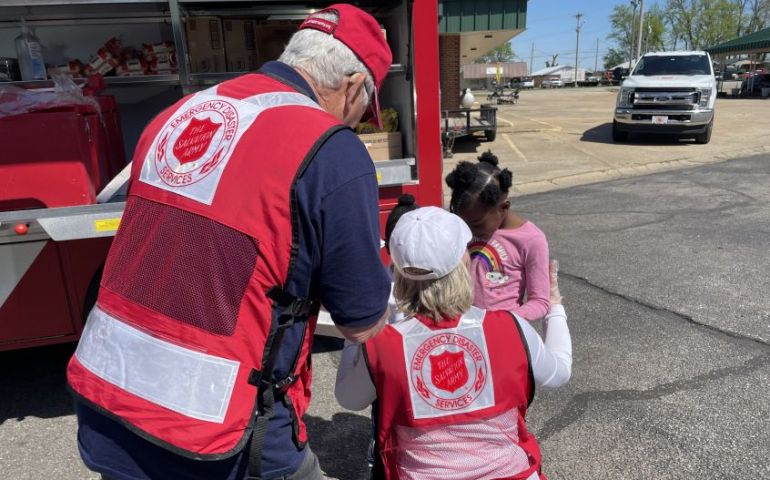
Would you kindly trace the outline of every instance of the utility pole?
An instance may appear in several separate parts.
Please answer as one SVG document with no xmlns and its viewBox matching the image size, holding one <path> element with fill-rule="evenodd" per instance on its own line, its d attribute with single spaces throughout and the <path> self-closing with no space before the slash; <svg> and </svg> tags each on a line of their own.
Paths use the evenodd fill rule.
<svg viewBox="0 0 770 480">
<path fill-rule="evenodd" d="M 643 32 L 644 14 L 644 0 L 639 0 L 640 11 L 639 18 L 639 23 L 637 45 L 636 54 L 635 58 L 637 63 L 641 55 L 641 49 Z"/>
<path fill-rule="evenodd" d="M 599 42 L 599 38 L 597 38 L 596 43 L 595 59 L 594 74 L 598 73 L 597 72 L 598 66 L 598 62 Z"/>
<path fill-rule="evenodd" d="M 532 42 L 531 46 L 531 50 L 529 68 L 529 74 L 531 77 L 532 72 L 534 56 L 534 42 Z"/>
<path fill-rule="evenodd" d="M 636 9 L 638 5 L 639 1 L 637 0 L 629 0 L 632 7 L 632 19 L 630 27 L 631 27 L 631 34 L 629 44 L 629 66 L 628 64 L 629 70 L 633 68 L 634 60 L 634 47 L 635 39 L 636 17 Z"/>
<path fill-rule="evenodd" d="M 576 21 L 576 52 L 575 56 L 574 79 L 574 86 L 577 87 L 578 85 L 578 68 L 579 40 L 580 30 L 582 26 L 581 20 L 583 16 L 582 12 L 575 15 Z"/>
</svg>

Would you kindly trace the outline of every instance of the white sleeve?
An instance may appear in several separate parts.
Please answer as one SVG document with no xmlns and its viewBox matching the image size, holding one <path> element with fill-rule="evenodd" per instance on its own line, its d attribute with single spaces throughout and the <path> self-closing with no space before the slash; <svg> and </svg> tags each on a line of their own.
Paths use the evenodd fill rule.
<svg viewBox="0 0 770 480">
<path fill-rule="evenodd" d="M 388 302 L 390 309 L 390 315 L 388 321 L 389 325 L 400 321 L 404 319 L 404 314 L 398 310 L 397 304 L 393 294 L 394 288 L 394 283 L 391 283 L 391 290 Z"/>
<path fill-rule="evenodd" d="M 535 329 L 525 320 L 516 319 L 524 334 L 529 352 L 534 379 L 537 386 L 548 388 L 555 388 L 565 384 L 570 380 L 572 361 L 572 344 L 565 311 L 563 305 L 553 304 L 545 318 L 544 325 L 545 343 Z"/>
<path fill-rule="evenodd" d="M 355 344 L 346 340 L 342 354 L 342 358 L 338 369 L 335 387 L 335 395 L 340 405 L 349 410 L 359 411 L 369 406 L 376 398 L 376 390 L 371 378 L 364 358 L 363 347 L 359 344 Z"/>
</svg>

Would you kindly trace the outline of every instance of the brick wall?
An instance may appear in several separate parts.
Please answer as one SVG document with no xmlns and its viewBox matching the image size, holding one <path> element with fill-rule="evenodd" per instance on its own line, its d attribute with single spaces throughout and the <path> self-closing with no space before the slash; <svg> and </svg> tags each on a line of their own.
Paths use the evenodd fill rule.
<svg viewBox="0 0 770 480">
<path fill-rule="evenodd" d="M 440 35 L 439 40 L 440 72 L 441 94 L 441 109 L 454 109 L 459 108 L 461 99 L 460 72 L 460 35 Z"/>
</svg>

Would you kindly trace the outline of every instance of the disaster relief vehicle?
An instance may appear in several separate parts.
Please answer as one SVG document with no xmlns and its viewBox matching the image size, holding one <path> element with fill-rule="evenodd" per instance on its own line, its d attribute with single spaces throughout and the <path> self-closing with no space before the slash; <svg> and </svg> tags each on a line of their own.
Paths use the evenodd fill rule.
<svg viewBox="0 0 770 480">
<path fill-rule="evenodd" d="M 60 104 L 13 115 L 4 115 L 0 95 L 0 141 L 4 146 L 0 158 L 0 351 L 74 341 L 79 337 L 98 290 L 102 268 L 124 208 L 133 144 L 146 123 L 156 114 L 186 94 L 205 89 L 276 59 L 292 32 L 306 15 L 333 2 L 272 2 L 138 2 L 128 5 L 117 1 L 33 2 L 11 0 L 0 7 L 0 14 L 33 27 L 42 44 L 84 44 L 90 32 L 104 32 L 123 27 L 121 54 L 108 42 L 85 66 L 72 60 L 60 67 L 75 74 L 104 73 L 105 90 L 98 92 L 78 77 L 73 83 L 85 91 L 75 104 Z M 379 22 L 393 53 L 393 64 L 379 94 L 381 106 L 395 119 L 389 131 L 360 131 L 362 142 L 370 149 L 378 179 L 382 225 L 402 192 L 413 194 L 420 205 L 442 205 L 442 145 L 439 86 L 438 7 L 436 0 L 360 2 Z M 226 52 L 218 42 L 228 43 L 228 22 L 245 21 L 248 28 L 236 27 L 257 39 L 253 58 L 236 50 Z M 53 92 L 55 82 L 34 80 L 0 83 L 0 87 L 23 97 L 28 92 Z M 121 60 L 127 42 L 142 35 L 163 35 L 141 48 L 142 56 Z M 337 332 L 327 314 L 320 317 L 317 334 L 333 334 Z M 244 62 L 231 64 L 230 60 L 242 57 Z M 128 107 L 117 106 L 128 97 Z"/>
</svg>

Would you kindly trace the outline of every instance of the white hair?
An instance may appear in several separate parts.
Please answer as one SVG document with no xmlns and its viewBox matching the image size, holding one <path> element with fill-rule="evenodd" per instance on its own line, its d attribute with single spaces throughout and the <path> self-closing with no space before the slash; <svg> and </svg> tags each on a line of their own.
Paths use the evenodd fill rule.
<svg viewBox="0 0 770 480">
<path fill-rule="evenodd" d="M 342 85 L 345 77 L 357 73 L 365 74 L 365 86 L 367 94 L 365 100 L 368 104 L 370 94 L 374 91 L 374 84 L 371 73 L 350 48 L 334 37 L 321 31 L 310 28 L 298 30 L 291 39 L 278 60 L 290 66 L 300 68 L 308 74 L 322 88 L 337 89 Z M 324 12 L 314 16 L 320 18 L 337 23 L 339 18 L 338 14 L 331 12 Z"/>
</svg>

